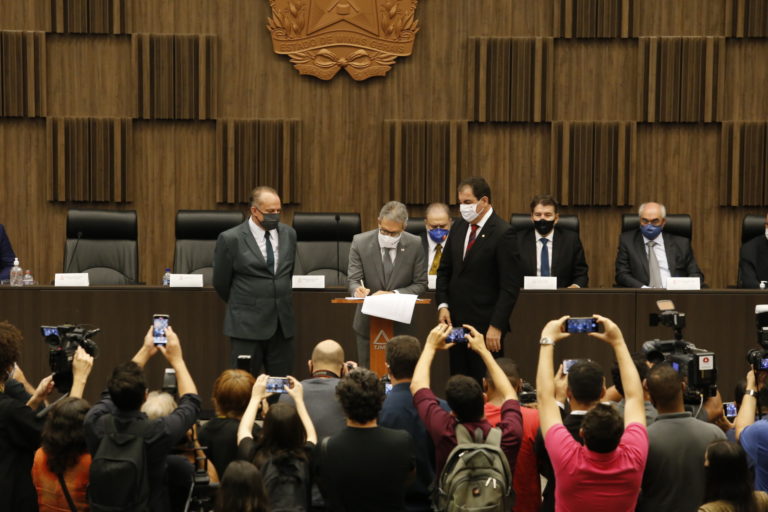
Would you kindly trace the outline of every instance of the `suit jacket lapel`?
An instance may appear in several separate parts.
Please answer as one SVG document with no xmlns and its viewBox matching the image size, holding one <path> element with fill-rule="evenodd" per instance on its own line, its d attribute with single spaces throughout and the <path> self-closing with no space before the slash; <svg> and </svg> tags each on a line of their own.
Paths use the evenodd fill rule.
<svg viewBox="0 0 768 512">
<path fill-rule="evenodd" d="M 469 228 L 469 224 L 462 220 L 456 223 L 452 228 L 448 237 L 449 243 L 453 249 L 452 260 L 453 265 L 456 267 L 456 272 L 461 272 L 464 265 L 463 257 L 464 247 L 464 243 L 467 231 Z"/>
<path fill-rule="evenodd" d="M 289 243 L 289 237 L 288 230 L 279 225 L 277 230 L 278 236 L 278 245 L 279 243 L 278 252 L 278 273 L 282 266 L 288 262 L 288 255 L 290 250 Z"/>
<path fill-rule="evenodd" d="M 249 225 L 247 221 L 242 224 L 241 235 L 244 239 L 246 244 L 251 250 L 260 263 L 266 268 L 266 262 L 264 257 L 251 231 Z"/>
<path fill-rule="evenodd" d="M 524 233 L 522 243 L 521 242 L 522 250 L 523 266 L 526 272 L 526 275 L 536 275 L 536 268 L 537 264 L 536 260 L 537 242 L 534 230 L 529 230 Z"/>
<path fill-rule="evenodd" d="M 495 211 L 486 221 L 484 225 L 477 234 L 475 242 L 470 250 L 466 254 L 465 260 L 469 261 L 473 254 L 477 252 L 484 245 L 484 241 L 486 237 L 491 235 L 496 225 L 496 215 Z"/>
<path fill-rule="evenodd" d="M 671 277 L 676 277 L 675 273 L 677 256 L 677 251 L 673 241 L 668 235 L 662 232 L 662 234 L 669 272 Z"/>
<path fill-rule="evenodd" d="M 387 283 L 385 283 L 381 249 L 378 242 L 378 238 L 375 232 L 369 245 L 369 251 L 370 257 L 374 263 L 376 270 L 377 279 L 381 289 L 386 287 Z M 370 283 L 367 288 L 371 289 L 374 283 Z"/>
<path fill-rule="evenodd" d="M 644 242 L 644 238 L 638 229 L 635 234 L 634 240 L 635 248 L 639 257 L 641 261 L 642 266 L 644 270 L 644 279 L 641 279 L 641 281 L 650 281 L 650 276 L 648 260 L 648 256 Z"/>
</svg>

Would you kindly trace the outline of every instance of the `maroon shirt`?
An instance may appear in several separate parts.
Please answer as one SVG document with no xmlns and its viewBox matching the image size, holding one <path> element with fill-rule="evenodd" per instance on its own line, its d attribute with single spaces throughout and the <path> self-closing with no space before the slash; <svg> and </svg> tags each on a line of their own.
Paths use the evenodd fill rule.
<svg viewBox="0 0 768 512">
<path fill-rule="evenodd" d="M 414 404 L 432 439 L 435 447 L 436 474 L 440 475 L 450 453 L 457 444 L 455 430 L 458 420 L 452 415 L 441 407 L 436 396 L 429 388 L 423 388 L 416 393 L 413 398 Z M 506 455 L 510 466 L 510 470 L 514 472 L 515 464 L 522 437 L 522 418 L 519 402 L 515 400 L 507 400 L 501 406 L 501 420 L 496 426 L 502 430 L 501 448 Z M 485 419 L 475 422 L 464 422 L 463 424 L 471 433 L 480 427 L 486 437 L 492 425 Z"/>
</svg>

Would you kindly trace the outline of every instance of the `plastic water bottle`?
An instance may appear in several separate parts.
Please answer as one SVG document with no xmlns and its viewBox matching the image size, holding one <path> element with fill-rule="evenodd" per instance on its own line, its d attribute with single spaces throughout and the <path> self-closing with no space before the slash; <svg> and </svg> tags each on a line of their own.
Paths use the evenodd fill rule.
<svg viewBox="0 0 768 512">
<path fill-rule="evenodd" d="M 22 284 L 25 286 L 30 286 L 35 284 L 34 279 L 29 269 L 27 269 L 22 280 Z"/>
<path fill-rule="evenodd" d="M 10 272 L 10 286 L 23 286 L 23 272 L 20 266 L 19 259 L 15 257 L 13 264 L 13 266 Z"/>
<path fill-rule="evenodd" d="M 168 287 L 170 284 L 171 269 L 170 268 L 166 268 L 162 279 L 162 286 Z"/>
</svg>

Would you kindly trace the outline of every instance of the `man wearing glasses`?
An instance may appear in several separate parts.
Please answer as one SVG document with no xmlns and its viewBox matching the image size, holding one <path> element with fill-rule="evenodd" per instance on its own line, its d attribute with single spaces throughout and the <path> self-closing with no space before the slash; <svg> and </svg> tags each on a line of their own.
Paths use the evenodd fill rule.
<svg viewBox="0 0 768 512">
<path fill-rule="evenodd" d="M 348 288 L 351 295 L 360 298 L 370 295 L 378 295 L 388 293 L 398 293 L 420 295 L 427 290 L 427 278 L 426 257 L 419 237 L 404 231 L 408 218 L 408 213 L 404 204 L 396 201 L 390 201 L 383 206 L 378 217 L 378 228 L 354 236 L 350 250 L 348 268 Z M 353 328 L 356 333 L 359 365 L 369 367 L 369 318 L 361 313 L 362 305 L 358 305 L 353 322 Z M 395 322 L 394 335 L 411 334 L 407 325 Z"/>
<path fill-rule="evenodd" d="M 640 226 L 637 230 L 621 233 L 616 264 L 616 283 L 624 287 L 647 288 L 665 288 L 668 277 L 698 277 L 703 281 L 704 277 L 695 260 L 689 239 L 662 231 L 666 222 L 666 210 L 663 204 L 651 202 L 639 205 Z"/>
</svg>

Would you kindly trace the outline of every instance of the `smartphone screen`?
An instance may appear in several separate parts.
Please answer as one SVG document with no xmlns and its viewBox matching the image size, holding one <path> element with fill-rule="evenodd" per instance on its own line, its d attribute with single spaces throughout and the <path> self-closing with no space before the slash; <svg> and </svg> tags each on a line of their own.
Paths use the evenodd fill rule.
<svg viewBox="0 0 768 512">
<path fill-rule="evenodd" d="M 724 404 L 723 402 L 724 413 L 727 418 L 735 418 L 737 414 L 737 410 L 735 402 L 725 402 Z"/>
<path fill-rule="evenodd" d="M 290 386 L 290 382 L 288 378 L 280 377 L 268 377 L 266 385 L 266 391 L 269 393 L 287 393 L 286 387 Z"/>
<path fill-rule="evenodd" d="M 768 370 L 768 358 L 761 358 L 759 365 L 757 369 L 757 370 L 761 371 Z"/>
<path fill-rule="evenodd" d="M 597 320 L 593 317 L 585 317 L 583 318 L 571 318 L 566 320 L 565 331 L 569 333 L 581 333 L 598 332 L 598 325 Z"/>
<path fill-rule="evenodd" d="M 469 341 L 464 337 L 468 332 L 467 328 L 462 327 L 458 327 L 453 329 L 449 334 L 446 340 L 447 343 L 466 343 Z"/>
<path fill-rule="evenodd" d="M 153 329 L 154 345 L 167 345 L 167 340 L 166 333 L 165 331 L 169 324 L 169 315 L 165 314 L 154 314 L 153 317 Z"/>
<path fill-rule="evenodd" d="M 563 372 L 564 374 L 568 374 L 570 369 L 573 365 L 579 361 L 578 359 L 567 359 L 563 361 Z"/>
</svg>

